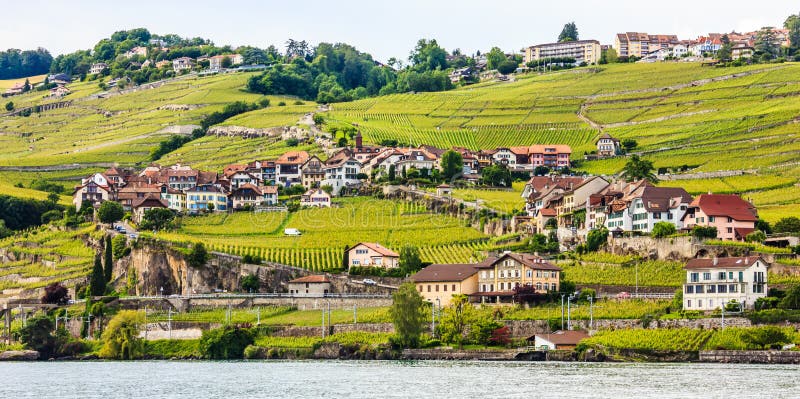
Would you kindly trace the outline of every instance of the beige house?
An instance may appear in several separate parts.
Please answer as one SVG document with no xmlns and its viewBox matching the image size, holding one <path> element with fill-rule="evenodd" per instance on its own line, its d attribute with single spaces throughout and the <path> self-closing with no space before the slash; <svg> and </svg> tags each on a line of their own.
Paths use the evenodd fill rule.
<svg viewBox="0 0 800 399">
<path fill-rule="evenodd" d="M 601 54 L 601 47 L 599 41 L 595 40 L 582 40 L 578 41 L 568 41 L 555 43 L 543 44 L 532 46 L 525 49 L 524 63 L 528 63 L 543 59 L 567 57 L 574 58 L 576 63 L 596 64 L 599 62 Z"/>
<path fill-rule="evenodd" d="M 132 211 L 132 218 L 135 223 L 139 224 L 143 219 L 146 212 L 152 209 L 161 208 L 169 209 L 169 204 L 165 201 L 159 198 L 158 193 L 154 196 L 150 196 L 134 200 L 131 207 Z"/>
<path fill-rule="evenodd" d="M 308 189 L 317 188 L 325 177 L 325 169 L 323 168 L 324 164 L 316 155 L 311 155 L 308 159 L 301 167 L 301 181 L 304 188 Z"/>
<path fill-rule="evenodd" d="M 384 247 L 377 243 L 358 243 L 346 251 L 347 255 L 347 262 L 348 266 L 363 267 L 373 267 L 394 268 L 399 266 L 399 254 L 389 249 Z"/>
<path fill-rule="evenodd" d="M 302 194 L 300 202 L 300 206 L 317 207 L 331 207 L 331 197 L 328 193 L 321 189 L 311 189 Z"/>
<path fill-rule="evenodd" d="M 432 264 L 421 270 L 411 277 L 421 296 L 426 300 L 444 307 L 449 306 L 453 295 L 458 294 L 470 295 L 478 291 L 478 271 L 475 264 Z"/>
<path fill-rule="evenodd" d="M 331 284 L 329 279 L 323 275 L 311 275 L 292 280 L 288 282 L 289 293 L 294 296 L 307 297 L 322 297 L 331 292 Z"/>
<path fill-rule="evenodd" d="M 85 202 L 89 202 L 94 206 L 109 200 L 116 200 L 116 188 L 104 174 L 96 173 L 86 178 L 82 179 L 81 184 L 75 187 L 73 195 L 73 203 L 78 211 Z"/>
<path fill-rule="evenodd" d="M 516 286 L 532 286 L 536 293 L 544 294 L 550 291 L 557 291 L 560 286 L 560 275 L 561 269 L 538 256 L 529 254 L 520 254 L 507 252 L 498 257 L 492 257 L 476 265 L 479 271 L 478 278 L 479 287 L 477 292 L 471 296 L 480 298 L 482 302 L 500 302 L 504 299 L 511 299 L 514 295 Z"/>
</svg>

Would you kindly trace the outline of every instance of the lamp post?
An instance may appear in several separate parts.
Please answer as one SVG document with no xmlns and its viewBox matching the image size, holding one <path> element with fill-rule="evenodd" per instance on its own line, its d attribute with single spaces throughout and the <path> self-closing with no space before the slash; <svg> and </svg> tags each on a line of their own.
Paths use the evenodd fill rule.
<svg viewBox="0 0 800 399">
<path fill-rule="evenodd" d="M 564 300 L 565 294 L 561 294 L 561 330 L 564 330 Z"/>
</svg>

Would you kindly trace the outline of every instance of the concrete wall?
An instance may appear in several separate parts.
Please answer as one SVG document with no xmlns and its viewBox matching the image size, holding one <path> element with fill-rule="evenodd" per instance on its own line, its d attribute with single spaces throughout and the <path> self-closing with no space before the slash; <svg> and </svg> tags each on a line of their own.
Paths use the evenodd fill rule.
<svg viewBox="0 0 800 399">
<path fill-rule="evenodd" d="M 721 350 L 717 351 L 699 351 L 699 360 L 703 362 L 728 363 L 758 363 L 781 364 L 800 364 L 800 352 L 794 351 L 744 351 Z"/>
</svg>

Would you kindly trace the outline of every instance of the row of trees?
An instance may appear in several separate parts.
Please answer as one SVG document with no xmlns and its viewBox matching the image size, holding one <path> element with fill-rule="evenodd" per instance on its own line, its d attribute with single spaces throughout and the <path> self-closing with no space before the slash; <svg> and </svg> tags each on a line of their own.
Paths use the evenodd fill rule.
<svg viewBox="0 0 800 399">
<path fill-rule="evenodd" d="M 43 74 L 49 71 L 53 58 L 49 51 L 43 48 L 39 48 L 35 50 L 29 50 L 9 49 L 6 51 L 0 51 L 0 79 L 11 79 Z"/>
</svg>

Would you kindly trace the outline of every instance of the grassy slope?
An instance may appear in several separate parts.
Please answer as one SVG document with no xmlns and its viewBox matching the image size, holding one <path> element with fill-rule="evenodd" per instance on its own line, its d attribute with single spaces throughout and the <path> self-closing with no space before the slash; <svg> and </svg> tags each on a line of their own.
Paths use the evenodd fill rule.
<svg viewBox="0 0 800 399">
<path fill-rule="evenodd" d="M 737 68 L 710 68 L 688 63 L 605 65 L 596 72 L 586 69 L 543 75 L 522 76 L 516 82 L 479 84 L 444 93 L 401 94 L 334 105 L 328 116 L 333 122 L 357 124 L 369 142 L 393 139 L 409 144 L 460 145 L 477 149 L 537 143 L 564 143 L 572 145 L 574 161 L 582 160 L 584 151 L 592 151 L 600 132 L 576 116 L 580 112 L 616 137 L 637 139 L 644 158 L 653 161 L 656 167 L 692 166 L 694 172 L 746 169 L 756 174 L 732 178 L 669 182 L 664 185 L 686 185 L 691 192 L 737 192 L 752 197 L 766 219 L 771 220 L 794 213 L 791 208 L 800 202 L 800 189 L 797 185 L 800 174 L 800 132 L 792 121 L 800 115 L 800 64 L 755 65 Z M 624 166 L 624 158 L 580 163 L 578 168 L 594 174 L 615 174 Z M 691 86 L 687 84 L 698 80 L 743 73 L 753 74 Z"/>
<path fill-rule="evenodd" d="M 47 74 L 39 75 L 24 78 L 10 79 L 4 80 L 0 80 L 0 90 L 4 91 L 12 87 L 18 83 L 24 83 L 27 78 L 31 85 L 34 85 L 38 83 L 43 82 Z"/>
</svg>

